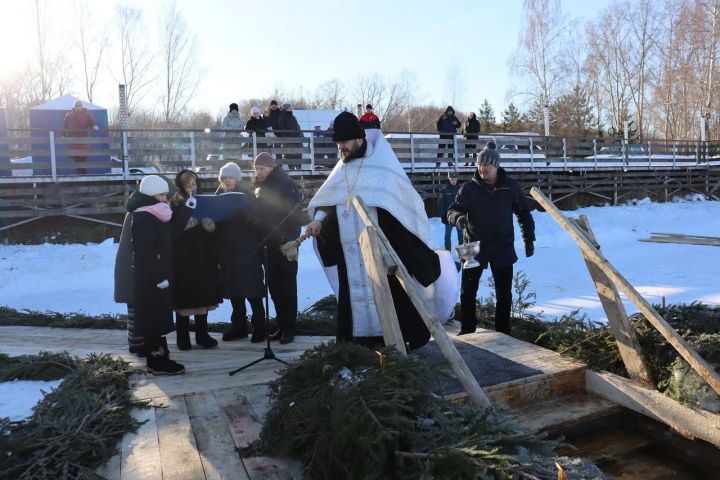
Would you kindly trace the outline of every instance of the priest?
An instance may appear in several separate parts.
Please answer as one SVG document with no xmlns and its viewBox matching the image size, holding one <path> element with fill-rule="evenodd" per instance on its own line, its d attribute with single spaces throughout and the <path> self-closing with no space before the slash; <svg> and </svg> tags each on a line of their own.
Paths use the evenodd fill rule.
<svg viewBox="0 0 720 480">
<path fill-rule="evenodd" d="M 448 251 L 435 252 L 429 244 L 429 224 L 422 200 L 405 173 L 389 144 L 378 129 L 363 129 L 357 117 L 348 112 L 343 112 L 334 121 L 333 141 L 337 144 L 340 159 L 326 180 L 309 203 L 308 212 L 313 221 L 307 226 L 306 234 L 315 237 L 315 249 L 336 295 L 338 303 L 337 322 L 337 341 L 350 341 L 368 346 L 378 346 L 382 341 L 382 333 L 372 286 L 365 269 L 358 239 L 365 226 L 352 204 L 352 197 L 360 196 L 368 208 L 370 216 L 376 221 L 412 277 L 422 286 L 427 300 L 442 323 L 449 318 L 457 299 L 457 281 L 454 263 Z M 427 343 L 430 337 L 429 331 L 398 280 L 391 274 L 389 280 L 390 290 L 404 340 L 409 349 L 416 349 Z"/>
</svg>

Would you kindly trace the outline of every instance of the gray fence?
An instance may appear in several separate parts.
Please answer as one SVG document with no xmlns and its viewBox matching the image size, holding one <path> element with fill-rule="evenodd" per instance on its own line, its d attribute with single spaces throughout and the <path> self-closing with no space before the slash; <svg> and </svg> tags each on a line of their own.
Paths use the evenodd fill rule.
<svg viewBox="0 0 720 480">
<path fill-rule="evenodd" d="M 0 137 L 0 183 L 7 183 L 30 177 L 38 181 L 66 181 L 68 177 L 116 178 L 131 179 L 147 173 L 171 173 L 187 168 L 210 175 L 215 174 L 224 163 L 234 160 L 245 170 L 252 169 L 252 160 L 259 151 L 271 152 L 279 163 L 300 174 L 323 174 L 337 162 L 336 146 L 329 137 L 314 137 L 310 131 L 303 136 L 257 135 L 239 131 L 179 130 L 103 130 L 100 137 L 61 138 L 55 131 L 31 130 L 7 130 L 7 137 Z M 548 171 L 644 170 L 702 168 L 720 164 L 720 146 L 719 142 L 652 141 L 637 143 L 599 139 L 587 140 L 563 138 L 523 137 L 508 135 L 484 135 L 477 139 L 466 139 L 459 135 L 450 140 L 439 139 L 438 135 L 425 133 L 391 132 L 385 135 L 400 161 L 409 173 L 454 169 L 460 171 L 473 169 L 474 155 L 489 140 L 494 140 L 501 155 L 503 167 L 509 170 Z"/>
</svg>

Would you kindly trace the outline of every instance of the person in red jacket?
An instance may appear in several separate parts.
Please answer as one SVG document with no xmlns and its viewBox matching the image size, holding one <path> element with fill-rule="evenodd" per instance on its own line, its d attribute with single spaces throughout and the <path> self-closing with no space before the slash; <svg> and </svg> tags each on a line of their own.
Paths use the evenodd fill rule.
<svg viewBox="0 0 720 480">
<path fill-rule="evenodd" d="M 99 129 L 93 116 L 84 107 L 82 101 L 78 99 L 74 102 L 73 109 L 66 114 L 63 123 L 63 136 L 68 137 L 88 137 L 91 129 L 95 131 Z M 67 149 L 76 151 L 86 151 L 90 149 L 89 143 L 81 143 L 79 144 L 69 144 Z M 87 162 L 87 155 L 77 154 L 69 155 L 70 159 L 74 162 Z M 77 174 L 86 174 L 86 168 L 77 168 Z"/>
<path fill-rule="evenodd" d="M 367 104 L 365 113 L 360 117 L 359 122 L 363 129 L 380 129 L 381 127 L 380 121 L 377 115 L 373 113 L 373 108 L 371 104 Z"/>
</svg>

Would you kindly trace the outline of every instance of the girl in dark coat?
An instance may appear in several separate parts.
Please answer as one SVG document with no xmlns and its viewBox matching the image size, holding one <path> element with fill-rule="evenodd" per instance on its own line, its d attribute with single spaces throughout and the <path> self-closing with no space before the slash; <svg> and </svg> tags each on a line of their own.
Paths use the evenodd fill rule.
<svg viewBox="0 0 720 480">
<path fill-rule="evenodd" d="M 220 184 L 216 193 L 238 192 L 246 195 L 251 207 L 242 216 L 221 222 L 216 226 L 219 246 L 219 258 L 222 290 L 223 296 L 231 301 L 233 308 L 231 318 L 232 328 L 222 336 L 224 342 L 247 337 L 247 313 L 245 301 L 247 298 L 252 310 L 251 322 L 253 330 L 251 342 L 256 344 L 266 339 L 265 323 L 265 310 L 263 304 L 264 285 L 262 266 L 262 250 L 259 244 L 261 240 L 254 221 L 255 197 L 251 186 L 242 177 L 241 170 L 237 164 L 231 162 L 221 167 L 219 176 Z"/>
<path fill-rule="evenodd" d="M 147 350 L 147 368 L 150 373 L 159 374 L 179 374 L 184 372 L 184 366 L 170 359 L 165 335 L 173 330 L 172 309 L 172 249 L 170 223 L 173 214 L 166 200 L 168 189 L 167 182 L 158 176 L 152 175 L 144 178 L 140 185 L 140 194 L 132 199 L 134 205 L 138 205 L 132 212 L 131 230 L 133 291 L 135 312 L 135 334 L 143 337 Z"/>
<path fill-rule="evenodd" d="M 177 345 L 180 350 L 192 349 L 189 336 L 189 316 L 195 316 L 195 343 L 205 348 L 217 347 L 217 342 L 208 334 L 207 317 L 209 311 L 216 308 L 222 300 L 220 289 L 217 246 L 214 234 L 215 225 L 210 218 L 203 218 L 198 226 L 184 230 L 173 242 L 173 263 L 176 281 L 173 291 L 173 307 L 176 313 Z M 175 181 L 178 190 L 172 203 L 174 213 L 192 196 L 200 190 L 200 183 L 197 175 L 189 170 L 183 170 L 177 174 Z"/>
</svg>

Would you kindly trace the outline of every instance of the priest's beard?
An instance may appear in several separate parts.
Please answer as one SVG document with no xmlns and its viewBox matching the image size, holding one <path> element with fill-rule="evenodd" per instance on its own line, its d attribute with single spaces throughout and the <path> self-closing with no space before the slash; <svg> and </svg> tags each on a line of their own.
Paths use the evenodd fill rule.
<svg viewBox="0 0 720 480">
<path fill-rule="evenodd" d="M 340 157 L 343 163 L 349 162 L 357 158 L 361 158 L 366 154 L 367 150 L 367 140 L 362 138 L 362 141 L 354 144 L 348 149 L 344 149 L 340 151 Z"/>
</svg>

